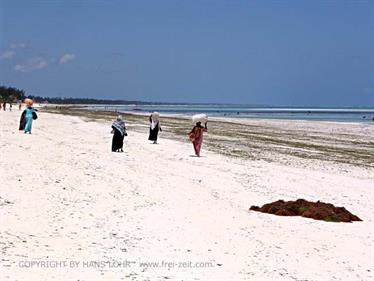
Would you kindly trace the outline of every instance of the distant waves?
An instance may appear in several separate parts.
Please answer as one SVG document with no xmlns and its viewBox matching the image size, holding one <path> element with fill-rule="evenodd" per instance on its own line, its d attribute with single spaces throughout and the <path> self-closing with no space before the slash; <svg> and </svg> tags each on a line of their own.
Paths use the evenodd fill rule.
<svg viewBox="0 0 374 281">
<path fill-rule="evenodd" d="M 135 105 L 118 105 L 120 106 L 108 105 L 92 106 L 91 108 L 98 110 L 103 110 L 123 112 L 136 112 L 149 113 L 155 111 L 162 113 L 169 114 L 187 115 L 188 116 L 198 113 L 206 113 L 212 116 L 223 117 L 246 118 L 275 119 L 312 120 L 328 121 L 349 122 L 374 122 L 374 109 L 350 108 L 289 108 L 236 106 L 230 105 L 209 105 L 205 104 L 185 105 L 165 105 L 162 104 L 158 105 L 143 105 L 139 106 Z"/>
</svg>

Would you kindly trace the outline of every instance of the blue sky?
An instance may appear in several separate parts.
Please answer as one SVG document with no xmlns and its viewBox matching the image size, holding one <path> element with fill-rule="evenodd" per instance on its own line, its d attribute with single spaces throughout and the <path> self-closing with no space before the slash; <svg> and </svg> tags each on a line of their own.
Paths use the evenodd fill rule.
<svg viewBox="0 0 374 281">
<path fill-rule="evenodd" d="M 182 102 L 212 102 L 303 106 L 374 106 L 374 1 L 299 1 L 202 0 L 190 1 L 167 0 L 131 1 L 71 1 L 0 0 L 0 84 L 22 88 L 30 94 L 45 96 L 87 97 L 155 101 Z"/>
</svg>

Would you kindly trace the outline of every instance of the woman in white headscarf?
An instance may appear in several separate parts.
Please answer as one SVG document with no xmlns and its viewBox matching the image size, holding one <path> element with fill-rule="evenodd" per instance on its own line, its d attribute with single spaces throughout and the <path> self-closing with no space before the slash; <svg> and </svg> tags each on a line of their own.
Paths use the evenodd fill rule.
<svg viewBox="0 0 374 281">
<path fill-rule="evenodd" d="M 123 120 L 121 115 L 119 115 L 116 120 L 115 119 L 112 125 L 112 131 L 113 135 L 112 144 L 112 152 L 123 152 L 123 144 L 124 136 L 127 136 L 126 130 L 125 123 Z"/>
<path fill-rule="evenodd" d="M 158 132 L 162 130 L 160 126 L 159 117 L 159 113 L 157 112 L 155 112 L 151 114 L 149 118 L 150 126 L 149 139 L 147 140 L 153 141 L 154 144 L 157 144 Z"/>
</svg>

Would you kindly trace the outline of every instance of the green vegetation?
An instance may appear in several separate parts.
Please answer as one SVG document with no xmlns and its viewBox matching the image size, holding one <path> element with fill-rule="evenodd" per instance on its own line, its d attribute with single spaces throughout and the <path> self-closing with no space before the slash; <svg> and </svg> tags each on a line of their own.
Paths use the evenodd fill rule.
<svg viewBox="0 0 374 281">
<path fill-rule="evenodd" d="M 123 100 L 101 99 L 85 98 L 63 97 L 45 97 L 34 95 L 26 95 L 26 91 L 12 87 L 0 86 L 0 101 L 9 103 L 12 102 L 16 102 L 22 100 L 27 97 L 28 97 L 39 103 L 65 104 L 85 104 L 108 105 L 125 105 L 132 104 L 136 105 L 149 104 L 173 104 L 175 103 L 155 102 L 150 102 L 127 100 Z"/>
<path fill-rule="evenodd" d="M 25 91 L 12 87 L 0 86 L 0 100 L 1 102 L 14 103 L 24 99 L 25 97 Z"/>
</svg>

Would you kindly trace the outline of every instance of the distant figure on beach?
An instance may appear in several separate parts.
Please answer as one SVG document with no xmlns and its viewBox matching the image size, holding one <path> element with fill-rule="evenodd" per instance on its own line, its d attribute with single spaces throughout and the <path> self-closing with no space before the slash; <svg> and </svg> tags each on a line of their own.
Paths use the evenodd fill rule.
<svg viewBox="0 0 374 281">
<path fill-rule="evenodd" d="M 9 110 L 12 111 L 12 103 L 10 103 L 9 106 Z"/>
<path fill-rule="evenodd" d="M 162 131 L 159 120 L 159 114 L 158 112 L 154 112 L 150 115 L 149 119 L 150 125 L 150 129 L 149 136 L 148 140 L 153 141 L 153 144 L 157 144 L 158 132 L 161 131 Z"/>
<path fill-rule="evenodd" d="M 3 105 L 3 110 L 6 111 L 6 102 L 4 102 Z"/>
<path fill-rule="evenodd" d="M 196 157 L 200 157 L 200 152 L 203 140 L 203 133 L 206 132 L 207 132 L 207 121 L 205 121 L 205 125 L 204 128 L 201 124 L 201 121 L 198 121 L 189 134 L 189 138 L 193 144 L 194 149 Z"/>
<path fill-rule="evenodd" d="M 24 130 L 25 135 L 27 133 L 31 134 L 32 126 L 32 122 L 37 119 L 37 116 L 36 111 L 38 110 L 32 107 L 33 103 L 33 101 L 32 100 L 27 98 L 26 100 L 25 98 L 26 107 L 21 116 L 19 130 Z"/>
<path fill-rule="evenodd" d="M 124 136 L 127 136 L 125 124 L 121 115 L 119 115 L 116 120 L 115 119 L 112 125 L 112 131 L 113 135 L 112 144 L 112 152 L 123 152 L 123 144 Z"/>
</svg>

